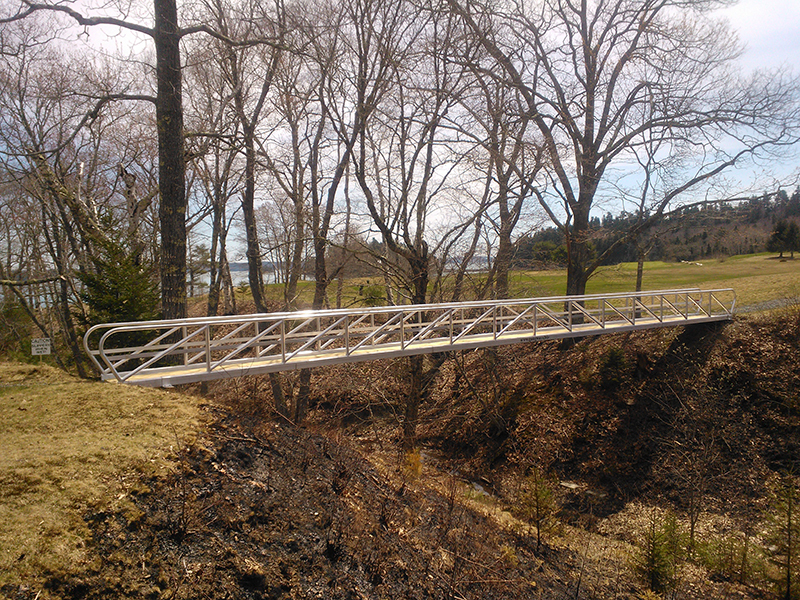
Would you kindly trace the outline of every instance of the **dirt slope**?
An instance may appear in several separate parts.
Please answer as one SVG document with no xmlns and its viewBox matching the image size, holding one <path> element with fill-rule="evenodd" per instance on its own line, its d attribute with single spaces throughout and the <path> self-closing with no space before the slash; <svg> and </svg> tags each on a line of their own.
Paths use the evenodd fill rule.
<svg viewBox="0 0 800 600">
<path fill-rule="evenodd" d="M 746 317 L 729 324 L 649 331 L 587 339 L 574 344 L 551 343 L 470 356 L 463 365 L 442 373 L 423 431 L 429 442 L 458 455 L 469 456 L 476 473 L 532 464 L 556 471 L 562 479 L 577 479 L 607 494 L 607 511 L 617 510 L 627 500 L 662 496 L 677 502 L 686 494 L 686 467 L 702 464 L 707 472 L 710 496 L 746 515 L 754 500 L 765 496 L 774 473 L 800 468 L 800 320 L 793 309 L 774 316 Z"/>
</svg>

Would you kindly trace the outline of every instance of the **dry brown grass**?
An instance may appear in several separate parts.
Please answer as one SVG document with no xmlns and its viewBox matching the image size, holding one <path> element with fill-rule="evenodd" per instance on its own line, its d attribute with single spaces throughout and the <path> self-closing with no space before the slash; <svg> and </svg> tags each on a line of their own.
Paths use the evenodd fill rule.
<svg viewBox="0 0 800 600">
<path fill-rule="evenodd" d="M 86 567 L 86 541 L 91 532 L 84 518 L 88 512 L 109 509 L 136 511 L 127 497 L 144 473 L 155 475 L 171 468 L 178 444 L 185 445 L 193 439 L 201 417 L 197 399 L 184 395 L 128 386 L 81 381 L 48 366 L 0 363 L 0 551 L 0 586 L 12 584 L 38 590 L 45 575 Z M 39 598 L 49 597 L 44 589 Z"/>
</svg>

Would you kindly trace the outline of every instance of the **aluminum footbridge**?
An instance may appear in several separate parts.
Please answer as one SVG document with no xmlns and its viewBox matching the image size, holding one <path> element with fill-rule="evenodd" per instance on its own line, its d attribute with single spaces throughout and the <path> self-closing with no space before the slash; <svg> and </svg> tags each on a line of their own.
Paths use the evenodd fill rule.
<svg viewBox="0 0 800 600">
<path fill-rule="evenodd" d="M 215 379 L 421 354 L 465 350 L 541 340 L 569 338 L 732 319 L 736 294 L 731 290 L 680 290 L 436 304 L 274 313 L 95 325 L 84 336 L 84 346 L 104 380 L 151 386 L 166 386 Z"/>
</svg>

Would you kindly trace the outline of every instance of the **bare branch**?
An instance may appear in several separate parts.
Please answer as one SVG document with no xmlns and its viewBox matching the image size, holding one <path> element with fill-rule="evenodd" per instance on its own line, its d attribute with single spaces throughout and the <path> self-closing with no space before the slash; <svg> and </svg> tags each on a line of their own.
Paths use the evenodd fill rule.
<svg viewBox="0 0 800 600">
<path fill-rule="evenodd" d="M 29 2 L 23 0 L 23 4 L 28 7 L 27 9 L 5 19 L 0 19 L 0 24 L 8 23 L 21 20 L 38 11 L 48 11 L 59 12 L 67 15 L 81 25 L 87 26 L 106 25 L 110 25 L 138 32 L 153 37 L 155 34 L 154 29 L 137 24 L 128 22 L 124 20 L 111 17 L 86 17 L 68 6 L 36 3 Z"/>
<path fill-rule="evenodd" d="M 14 288 L 53 282 L 60 280 L 67 280 L 63 275 L 61 275 L 51 277 L 31 280 L 30 279 L 20 280 L 10 280 L 0 279 L 0 285 Z"/>
<path fill-rule="evenodd" d="M 266 38 L 255 38 L 240 40 L 236 40 L 220 32 L 205 24 L 200 24 L 179 29 L 179 36 L 182 37 L 199 33 L 204 33 L 218 40 L 231 47 L 250 47 L 262 45 L 269 46 L 276 50 L 287 51 L 290 49 L 287 45 L 274 39 Z"/>
</svg>

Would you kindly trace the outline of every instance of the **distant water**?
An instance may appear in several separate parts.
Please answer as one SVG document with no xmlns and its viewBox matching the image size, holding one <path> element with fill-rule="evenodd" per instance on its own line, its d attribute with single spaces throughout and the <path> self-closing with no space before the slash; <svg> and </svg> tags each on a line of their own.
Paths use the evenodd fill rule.
<svg viewBox="0 0 800 600">
<path fill-rule="evenodd" d="M 249 284 L 249 274 L 246 263 L 231 263 L 231 277 L 234 288 Z M 195 294 L 201 294 L 206 292 L 209 284 L 210 273 L 205 273 L 195 278 Z M 278 283 L 278 273 L 273 270 L 265 270 L 263 276 L 265 284 L 271 284 Z"/>
</svg>

